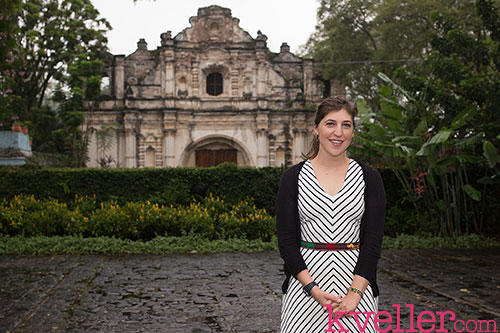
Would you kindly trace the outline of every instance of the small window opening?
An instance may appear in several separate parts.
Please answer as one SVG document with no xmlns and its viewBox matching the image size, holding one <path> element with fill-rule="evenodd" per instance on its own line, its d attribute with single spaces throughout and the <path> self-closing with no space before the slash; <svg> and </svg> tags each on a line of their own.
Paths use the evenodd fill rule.
<svg viewBox="0 0 500 333">
<path fill-rule="evenodd" d="M 207 90 L 207 94 L 215 96 L 220 95 L 223 91 L 223 78 L 221 73 L 214 72 L 216 73 L 212 73 L 207 76 L 207 86 L 206 84 Z"/>
</svg>

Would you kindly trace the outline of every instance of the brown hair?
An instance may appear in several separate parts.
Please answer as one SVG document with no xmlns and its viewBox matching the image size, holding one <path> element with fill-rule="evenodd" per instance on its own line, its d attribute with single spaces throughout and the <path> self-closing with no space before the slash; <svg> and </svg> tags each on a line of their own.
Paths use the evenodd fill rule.
<svg viewBox="0 0 500 333">
<path fill-rule="evenodd" d="M 329 97 L 325 99 L 318 105 L 315 117 L 314 123 L 316 127 L 317 127 L 323 118 L 328 114 L 333 111 L 339 111 L 343 109 L 347 111 L 347 113 L 351 115 L 353 123 L 353 128 L 355 125 L 354 120 L 357 115 L 357 108 L 355 103 L 346 99 L 344 96 L 335 96 L 333 97 Z M 319 149 L 319 139 L 317 135 L 314 135 L 309 152 L 301 155 L 305 159 L 312 159 L 318 155 Z"/>
</svg>

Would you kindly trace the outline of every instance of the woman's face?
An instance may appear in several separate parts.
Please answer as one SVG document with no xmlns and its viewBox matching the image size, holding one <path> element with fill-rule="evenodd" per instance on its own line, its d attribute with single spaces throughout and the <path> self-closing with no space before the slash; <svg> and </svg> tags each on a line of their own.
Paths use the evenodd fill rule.
<svg viewBox="0 0 500 333">
<path fill-rule="evenodd" d="M 354 133 L 353 120 L 350 114 L 344 109 L 337 111 L 332 111 L 326 115 L 314 129 L 315 134 L 318 135 L 319 141 L 319 153 L 326 154 L 337 157 L 345 154 L 345 150 L 349 147 Z"/>
</svg>

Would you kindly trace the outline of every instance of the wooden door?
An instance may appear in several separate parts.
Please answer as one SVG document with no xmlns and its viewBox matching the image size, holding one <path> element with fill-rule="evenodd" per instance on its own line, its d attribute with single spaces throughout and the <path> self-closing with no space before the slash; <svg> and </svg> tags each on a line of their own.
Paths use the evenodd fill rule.
<svg viewBox="0 0 500 333">
<path fill-rule="evenodd" d="M 237 163 L 237 150 L 233 149 L 222 149 L 216 150 L 203 149 L 199 150 L 196 150 L 195 159 L 196 157 L 196 167 L 208 167 L 217 165 L 226 162 L 230 162 Z"/>
</svg>

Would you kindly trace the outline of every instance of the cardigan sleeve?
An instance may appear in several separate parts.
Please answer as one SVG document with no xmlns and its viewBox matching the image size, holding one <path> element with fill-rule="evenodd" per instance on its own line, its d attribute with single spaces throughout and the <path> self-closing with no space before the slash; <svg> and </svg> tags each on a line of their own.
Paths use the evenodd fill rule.
<svg viewBox="0 0 500 333">
<path fill-rule="evenodd" d="M 386 204 L 386 196 L 381 175 L 377 170 L 371 167 L 367 167 L 365 201 L 365 211 L 362 218 L 360 236 L 360 251 L 357 263 L 354 270 L 354 274 L 360 275 L 368 280 L 372 283 L 376 281 L 377 264 L 380 257 L 381 252 Z"/>
<path fill-rule="evenodd" d="M 285 264 L 285 269 L 290 274 L 295 276 L 301 271 L 307 268 L 304 260 L 300 252 L 299 245 L 300 240 L 298 238 L 300 234 L 297 215 L 297 191 L 296 168 L 292 167 L 285 171 L 281 179 L 276 202 L 276 217 L 278 244 L 280 255 Z"/>
</svg>

